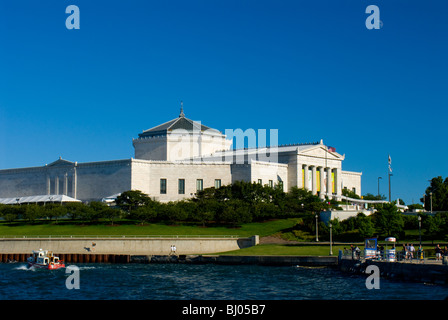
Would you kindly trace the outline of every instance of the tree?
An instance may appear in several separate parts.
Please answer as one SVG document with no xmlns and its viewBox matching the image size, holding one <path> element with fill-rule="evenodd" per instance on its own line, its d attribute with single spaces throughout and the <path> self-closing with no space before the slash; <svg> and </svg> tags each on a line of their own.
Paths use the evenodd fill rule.
<svg viewBox="0 0 448 320">
<path fill-rule="evenodd" d="M 424 206 L 427 211 L 431 210 L 431 201 L 432 203 L 432 207 L 433 211 L 448 211 L 448 177 L 444 179 L 440 176 L 431 179 L 430 186 L 426 188 L 425 193 L 425 197 L 420 199 L 421 203 L 424 199 Z"/>
<path fill-rule="evenodd" d="M 364 215 L 365 214 L 359 213 L 356 219 L 356 222 L 360 236 L 364 238 L 372 237 L 375 231 L 374 226 L 374 225 L 371 218 Z"/>
<path fill-rule="evenodd" d="M 281 214 L 281 210 L 278 206 L 273 203 L 265 203 L 261 202 L 255 204 L 252 209 L 253 215 L 253 219 L 257 221 L 263 221 L 277 217 Z"/>
<path fill-rule="evenodd" d="M 138 208 L 138 207 L 147 205 L 151 201 L 150 197 L 139 190 L 129 190 L 131 191 L 126 191 L 120 194 L 121 195 L 116 198 L 116 203 L 120 208 L 130 214 L 132 210 Z"/>
<path fill-rule="evenodd" d="M 214 219 L 214 213 L 210 211 L 206 211 L 198 210 L 195 216 L 195 220 L 201 222 L 203 227 L 205 227 L 205 224 L 210 221 Z"/>
<path fill-rule="evenodd" d="M 88 205 L 83 208 L 82 207 L 81 215 L 83 219 L 88 221 L 91 222 L 97 221 L 101 218 L 104 217 L 105 210 L 107 210 L 108 206 L 108 205 L 102 202 L 97 201 L 93 201 L 88 204 Z"/>
<path fill-rule="evenodd" d="M 410 204 L 409 206 L 408 204 L 408 209 L 409 211 L 413 211 L 415 209 L 424 209 L 423 205 L 421 204 Z"/>
<path fill-rule="evenodd" d="M 243 223 L 247 223 L 251 221 L 252 217 L 250 211 L 250 205 L 241 200 L 237 199 L 233 199 L 225 202 L 221 207 L 219 211 L 216 215 L 216 217 L 220 222 L 228 224 L 235 226 Z"/>
<path fill-rule="evenodd" d="M 342 191 L 342 195 L 343 195 L 350 198 L 355 199 L 360 199 L 360 196 L 355 193 L 354 191 L 346 189 L 343 189 Z"/>
<path fill-rule="evenodd" d="M 383 195 L 374 195 L 370 193 L 368 193 L 363 196 L 364 201 L 365 200 L 386 200 L 386 197 Z"/>
<path fill-rule="evenodd" d="M 21 210 L 20 206 L 14 205 L 5 205 L 2 209 L 2 215 L 5 220 L 9 223 L 11 223 L 19 217 L 19 212 L 20 214 Z"/>
<path fill-rule="evenodd" d="M 337 219 L 333 219 L 330 221 L 331 225 L 332 237 L 332 241 L 334 241 L 335 237 L 342 233 L 343 229 L 343 227 L 340 221 L 336 218 Z M 326 227 L 326 233 L 327 231 L 329 236 L 330 229 L 329 225 L 327 226 Z"/>
<path fill-rule="evenodd" d="M 292 187 L 289 193 L 285 197 L 285 209 L 295 213 L 302 212 L 309 212 L 314 213 L 329 209 L 328 203 L 323 201 L 317 196 L 312 194 L 312 192 L 303 188 Z"/>
<path fill-rule="evenodd" d="M 114 225 L 114 222 L 121 217 L 122 213 L 123 212 L 119 209 L 112 208 L 107 206 L 102 211 L 102 216 L 109 221 L 110 221 L 111 225 Z"/>
<path fill-rule="evenodd" d="M 67 215 L 70 219 L 75 220 L 82 216 L 82 213 L 83 211 L 86 206 L 82 203 L 78 202 L 70 202 L 65 205 L 67 211 Z"/>
<path fill-rule="evenodd" d="M 33 222 L 37 219 L 41 217 L 43 212 L 42 207 L 36 204 L 30 204 L 26 206 L 24 212 L 24 218 L 28 220 L 29 222 Z"/>
<path fill-rule="evenodd" d="M 393 236 L 398 238 L 402 235 L 403 231 L 404 222 L 402 216 L 395 205 L 396 204 L 390 203 L 386 203 L 375 213 L 376 219 L 376 227 L 380 229 L 382 232 L 388 236 Z"/>
<path fill-rule="evenodd" d="M 204 228 L 207 222 L 212 221 L 215 217 L 215 212 L 217 212 L 220 205 L 220 203 L 211 197 L 210 199 L 203 200 L 200 202 L 196 203 L 194 215 L 192 217 L 193 220 L 201 222 Z"/>
<path fill-rule="evenodd" d="M 186 220 L 188 216 L 187 212 L 184 209 L 183 211 L 180 205 L 179 205 L 175 202 L 169 202 L 163 205 L 163 213 L 164 217 L 170 220 L 172 224 L 175 224 L 176 222 Z"/>
<path fill-rule="evenodd" d="M 151 221 L 157 217 L 157 211 L 155 203 L 150 205 L 142 206 L 137 208 L 137 209 L 132 210 L 131 217 L 132 218 L 138 220 L 142 226 L 145 222 Z"/>
<path fill-rule="evenodd" d="M 57 224 L 58 218 L 59 218 L 67 214 L 67 210 L 65 207 L 58 203 L 47 203 L 43 208 L 43 216 L 49 218 L 50 221 L 54 220 L 52 219 L 54 218 Z"/>
<path fill-rule="evenodd" d="M 445 220 L 441 214 L 436 214 L 433 216 L 424 216 L 423 223 L 423 227 L 425 230 L 425 234 L 431 238 L 432 240 L 436 240 L 438 238 L 443 236 L 444 234 L 444 226 L 446 225 L 446 221 Z"/>
</svg>

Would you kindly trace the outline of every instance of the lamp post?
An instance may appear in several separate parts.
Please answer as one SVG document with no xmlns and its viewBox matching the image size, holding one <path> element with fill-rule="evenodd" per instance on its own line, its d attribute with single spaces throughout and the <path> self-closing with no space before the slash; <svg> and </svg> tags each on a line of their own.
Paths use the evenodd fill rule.
<svg viewBox="0 0 448 320">
<path fill-rule="evenodd" d="M 420 244 L 419 248 L 421 248 L 422 243 L 421 242 L 421 217 L 419 214 L 418 218 L 419 230 L 419 240 Z"/>
<path fill-rule="evenodd" d="M 394 175 L 389 172 L 388 176 L 389 184 L 389 204 L 391 201 L 391 179 L 390 177 Z"/>
<path fill-rule="evenodd" d="M 432 201 L 432 192 L 430 192 L 430 212 L 432 213 L 433 212 Z"/>
<path fill-rule="evenodd" d="M 318 214 L 315 215 L 316 221 L 316 242 L 319 242 L 318 235 L 318 218 L 319 218 Z"/>
<path fill-rule="evenodd" d="M 330 254 L 329 252 L 330 256 L 333 255 L 332 248 L 332 225 L 330 221 L 329 225 L 330 229 Z"/>
</svg>

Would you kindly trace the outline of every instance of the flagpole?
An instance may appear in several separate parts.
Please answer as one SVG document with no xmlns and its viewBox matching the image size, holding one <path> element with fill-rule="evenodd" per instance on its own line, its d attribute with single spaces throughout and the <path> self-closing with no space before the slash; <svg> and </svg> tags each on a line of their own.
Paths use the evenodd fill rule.
<svg viewBox="0 0 448 320">
<path fill-rule="evenodd" d="M 391 202 L 391 180 L 390 180 L 392 168 L 391 167 L 391 158 L 389 154 L 388 159 L 388 175 L 389 191 L 389 202 Z"/>
<path fill-rule="evenodd" d="M 388 173 L 389 187 L 389 202 L 391 202 L 391 188 L 390 173 L 390 169 Z"/>
</svg>

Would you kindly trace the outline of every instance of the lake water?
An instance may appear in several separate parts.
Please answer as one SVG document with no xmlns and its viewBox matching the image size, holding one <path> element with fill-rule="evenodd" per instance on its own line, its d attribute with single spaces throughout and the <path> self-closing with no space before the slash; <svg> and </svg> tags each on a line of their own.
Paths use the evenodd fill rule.
<svg viewBox="0 0 448 320">
<path fill-rule="evenodd" d="M 402 282 L 380 279 L 380 289 L 367 289 L 364 276 L 346 274 L 334 269 L 327 268 L 274 267 L 253 265 L 231 266 L 210 264 L 202 265 L 174 264 L 77 264 L 79 271 L 79 289 L 67 289 L 66 283 L 72 274 L 63 269 L 56 270 L 28 269 L 24 263 L 0 264 L 0 300 L 56 300 L 60 299 L 77 300 L 231 300 L 362 300 L 414 300 L 442 300 L 448 297 L 448 287 L 443 285 L 432 285 Z"/>
</svg>

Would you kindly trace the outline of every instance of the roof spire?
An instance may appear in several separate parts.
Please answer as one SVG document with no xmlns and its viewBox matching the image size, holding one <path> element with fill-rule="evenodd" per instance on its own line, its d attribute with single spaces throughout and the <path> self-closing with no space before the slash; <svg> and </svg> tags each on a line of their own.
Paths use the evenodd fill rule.
<svg viewBox="0 0 448 320">
<path fill-rule="evenodd" d="M 179 117 L 185 117 L 185 115 L 183 109 L 183 101 L 181 101 L 181 108 Z"/>
</svg>

